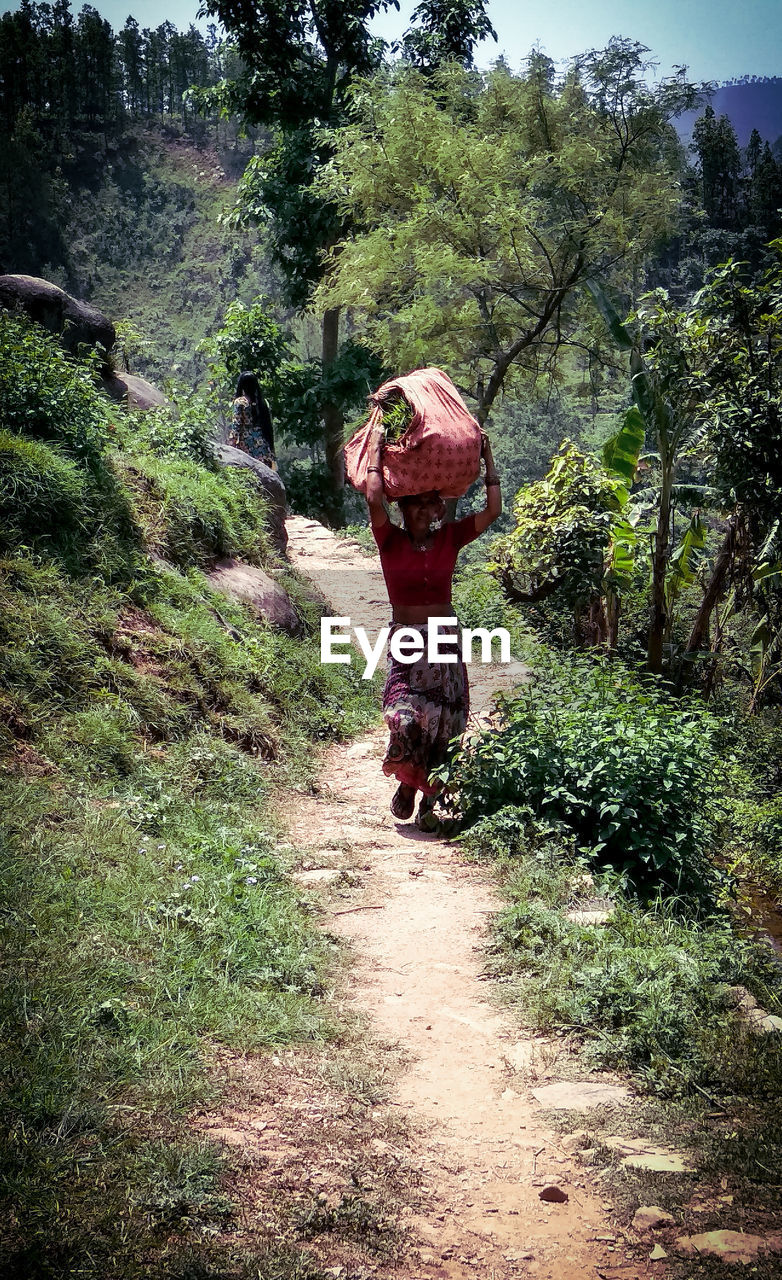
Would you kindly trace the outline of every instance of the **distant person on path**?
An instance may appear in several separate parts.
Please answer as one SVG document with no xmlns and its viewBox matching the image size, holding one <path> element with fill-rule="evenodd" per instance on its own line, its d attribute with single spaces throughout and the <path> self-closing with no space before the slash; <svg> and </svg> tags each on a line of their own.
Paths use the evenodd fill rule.
<svg viewBox="0 0 782 1280">
<path fill-rule="evenodd" d="M 249 371 L 243 371 L 238 378 L 233 406 L 232 423 L 228 443 L 258 459 L 273 470 L 277 471 L 272 420 L 269 408 L 261 392 L 257 377 Z"/>
<path fill-rule="evenodd" d="M 432 810 L 440 786 L 429 782 L 430 771 L 445 761 L 450 740 L 464 731 L 469 710 L 469 692 L 466 668 L 460 657 L 456 662 L 428 662 L 427 653 L 429 618 L 453 616 L 452 581 L 458 551 L 485 531 L 501 512 L 501 493 L 489 442 L 484 434 L 481 454 L 485 465 L 486 503 L 484 510 L 453 523 L 442 523 L 446 503 L 436 490 L 399 499 L 404 528 L 391 524 L 384 504 L 381 457 L 384 435 L 380 426 L 371 437 L 366 492 L 373 534 L 377 543 L 392 610 L 391 638 L 398 629 L 412 627 L 421 634 L 425 653 L 410 664 L 397 661 L 389 653 L 389 671 L 383 695 L 384 718 L 391 732 L 382 771 L 397 778 L 400 784 L 391 802 L 391 813 L 401 821 L 412 817 L 418 792 L 422 793 L 415 824 L 422 830 L 433 830 L 437 826 Z M 443 649 L 454 653 L 453 645 L 448 648 L 445 630 L 440 628 Z"/>
</svg>

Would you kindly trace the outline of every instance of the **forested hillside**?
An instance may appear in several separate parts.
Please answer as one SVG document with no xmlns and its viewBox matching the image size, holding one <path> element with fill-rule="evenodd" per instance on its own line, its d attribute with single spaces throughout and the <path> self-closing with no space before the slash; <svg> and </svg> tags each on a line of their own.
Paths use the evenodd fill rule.
<svg viewBox="0 0 782 1280">
<path fill-rule="evenodd" d="M 255 148 L 257 128 L 241 137 L 238 120 L 222 120 L 217 112 L 199 115 L 183 96 L 192 85 L 208 86 L 230 71 L 236 57 L 218 43 L 214 27 L 206 39 L 195 27 L 181 34 L 167 21 L 154 30 L 141 29 L 132 16 L 119 33 L 89 5 L 75 19 L 68 4 L 28 5 L 0 17 L 0 268 L 44 277 L 100 307 L 120 324 L 122 355 L 134 369 L 160 382 L 170 378 L 190 386 L 205 379 L 204 341 L 218 328 L 228 303 L 274 290 L 274 275 L 256 232 L 220 227 L 219 219 L 233 208 L 238 179 Z"/>
</svg>

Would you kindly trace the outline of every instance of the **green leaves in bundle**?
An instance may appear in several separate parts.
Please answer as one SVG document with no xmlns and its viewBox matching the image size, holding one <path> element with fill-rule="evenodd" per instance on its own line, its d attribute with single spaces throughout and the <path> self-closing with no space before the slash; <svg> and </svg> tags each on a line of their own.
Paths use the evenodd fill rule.
<svg viewBox="0 0 782 1280">
<path fill-rule="evenodd" d="M 383 406 L 382 426 L 386 442 L 395 443 L 399 441 L 412 422 L 414 410 L 401 394 L 394 398 L 390 398 Z"/>
</svg>

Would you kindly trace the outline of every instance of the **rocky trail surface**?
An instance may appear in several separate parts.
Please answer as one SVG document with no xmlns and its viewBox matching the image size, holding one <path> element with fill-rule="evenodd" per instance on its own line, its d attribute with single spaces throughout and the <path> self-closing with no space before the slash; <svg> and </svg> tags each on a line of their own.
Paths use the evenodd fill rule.
<svg viewBox="0 0 782 1280">
<path fill-rule="evenodd" d="M 623 1108 L 630 1126 L 634 1100 L 622 1083 L 598 1074 L 579 1081 L 567 1040 L 524 1034 L 496 1004 L 483 970 L 487 925 L 501 903 L 484 869 L 465 863 L 456 845 L 392 818 L 388 806 L 396 784 L 380 772 L 386 734 L 380 728 L 328 753 L 317 794 L 297 796 L 290 822 L 290 841 L 305 854 L 294 875 L 322 918 L 325 932 L 346 944 L 350 968 L 339 977 L 339 998 L 364 1021 L 384 1088 L 377 1102 L 359 1112 L 344 1100 L 364 1087 L 353 1081 L 349 1063 L 325 1065 L 309 1052 L 286 1052 L 262 1066 L 226 1060 L 225 1069 L 234 1081 L 235 1113 L 201 1117 L 203 1128 L 244 1152 L 236 1189 L 270 1231 L 269 1177 L 303 1206 L 298 1217 L 326 1274 L 347 1280 L 372 1275 L 421 1280 L 504 1280 L 528 1276 L 549 1280 L 616 1277 L 620 1280 L 665 1275 L 665 1253 L 654 1225 L 618 1226 L 587 1156 L 590 1107 Z M 378 562 L 314 522 L 296 516 L 288 521 L 290 560 L 326 597 L 334 613 L 375 631 L 388 621 L 388 606 Z M 523 679 L 524 668 L 472 666 L 473 716 L 486 716 L 494 693 Z M 366 1217 L 366 1196 L 385 1199 L 398 1242 L 391 1252 L 372 1246 L 373 1225 Z M 545 1124 L 546 1109 L 577 1111 L 581 1132 L 559 1134 Z M 630 1141 L 623 1159 L 666 1159 L 666 1154 Z M 344 1240 L 353 1237 L 361 1248 L 353 1253 Z"/>
</svg>

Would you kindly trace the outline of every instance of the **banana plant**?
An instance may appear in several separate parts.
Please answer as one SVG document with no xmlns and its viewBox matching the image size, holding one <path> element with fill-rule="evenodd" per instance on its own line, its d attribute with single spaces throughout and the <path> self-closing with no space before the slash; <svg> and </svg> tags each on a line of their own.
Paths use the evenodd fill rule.
<svg viewBox="0 0 782 1280">
<path fill-rule="evenodd" d="M 697 560 L 697 553 L 704 548 L 706 530 L 698 510 L 692 516 L 688 527 L 679 545 L 670 558 L 665 590 L 666 594 L 666 605 L 670 616 L 682 587 L 691 585 L 695 580 Z"/>
<path fill-rule="evenodd" d="M 776 679 L 782 676 L 782 626 L 772 630 L 767 613 L 757 623 L 750 642 L 750 660 L 753 683 L 752 694 L 748 710 L 750 715 L 754 714 L 764 693 Z"/>
<path fill-rule="evenodd" d="M 694 419 L 686 397 L 675 394 L 688 371 L 673 362 L 668 370 L 654 372 L 647 367 L 641 353 L 640 342 L 622 321 L 602 285 L 596 281 L 589 281 L 587 288 L 614 341 L 620 349 L 628 351 L 632 394 L 646 434 L 654 439 L 660 474 L 660 483 L 652 553 L 652 610 L 647 646 L 647 667 L 651 672 L 660 673 L 662 669 L 663 649 L 669 618 L 666 582 L 668 570 L 672 497 L 677 467 L 693 435 Z M 661 322 L 666 318 L 665 306 L 662 302 L 657 308 L 656 319 Z"/>
</svg>

